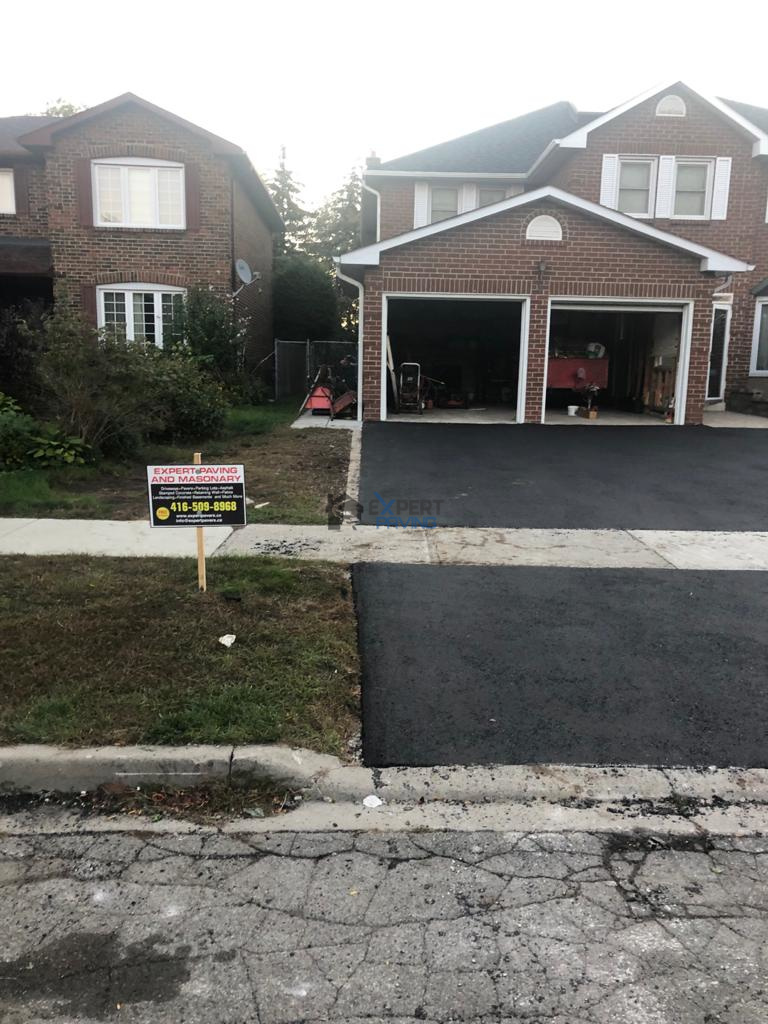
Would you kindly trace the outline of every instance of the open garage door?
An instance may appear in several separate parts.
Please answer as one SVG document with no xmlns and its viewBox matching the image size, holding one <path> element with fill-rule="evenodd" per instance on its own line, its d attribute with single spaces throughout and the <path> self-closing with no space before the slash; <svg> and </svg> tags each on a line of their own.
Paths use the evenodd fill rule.
<svg viewBox="0 0 768 1024">
<path fill-rule="evenodd" d="M 391 370 L 386 376 L 386 399 L 387 418 L 433 422 L 515 422 L 522 419 L 525 389 L 524 343 L 525 305 L 523 300 L 477 298 L 413 297 L 388 296 L 385 332 L 391 352 Z"/>
<path fill-rule="evenodd" d="M 545 406 L 545 423 L 600 423 L 610 425 L 659 425 L 682 421 L 682 409 L 678 409 L 687 376 L 684 336 L 686 315 L 681 308 L 553 304 L 551 308 Z"/>
</svg>

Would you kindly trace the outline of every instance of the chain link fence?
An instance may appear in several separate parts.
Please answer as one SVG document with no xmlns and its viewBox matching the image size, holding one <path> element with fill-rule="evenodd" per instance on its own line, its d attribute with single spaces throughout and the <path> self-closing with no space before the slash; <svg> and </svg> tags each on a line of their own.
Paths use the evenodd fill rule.
<svg viewBox="0 0 768 1024">
<path fill-rule="evenodd" d="M 353 341 L 295 341 L 283 339 L 275 339 L 275 359 L 274 374 L 276 399 L 305 395 L 320 366 L 326 364 L 336 367 L 344 355 L 354 360 L 358 344 Z"/>
</svg>

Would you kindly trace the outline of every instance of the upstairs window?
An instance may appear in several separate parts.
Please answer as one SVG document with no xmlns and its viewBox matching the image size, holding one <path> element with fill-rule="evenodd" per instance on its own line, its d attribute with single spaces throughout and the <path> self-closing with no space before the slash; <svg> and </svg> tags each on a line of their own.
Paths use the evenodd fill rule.
<svg viewBox="0 0 768 1024">
<path fill-rule="evenodd" d="M 150 161 L 125 158 L 92 162 L 92 171 L 94 207 L 94 223 L 98 226 L 113 227 L 185 229 L 184 165 L 163 161 Z"/>
<path fill-rule="evenodd" d="M 16 213 L 14 180 L 14 173 L 12 169 L 0 169 L 0 214 L 13 215 Z"/>
<path fill-rule="evenodd" d="M 111 334 L 125 337 L 129 340 L 159 347 L 174 337 L 183 308 L 185 291 L 181 289 L 140 284 L 112 285 L 98 289 L 97 315 L 98 325 Z"/>
<path fill-rule="evenodd" d="M 431 192 L 430 223 L 433 223 L 456 216 L 458 212 L 459 192 L 457 188 L 437 187 L 432 187 Z"/>
<path fill-rule="evenodd" d="M 499 202 L 506 198 L 506 193 L 504 189 L 486 188 L 481 187 L 478 191 L 478 206 L 482 207 Z"/>
<path fill-rule="evenodd" d="M 637 217 L 651 217 L 655 172 L 655 161 L 650 159 L 635 160 L 629 159 L 621 159 L 619 168 L 618 199 L 617 207 L 619 211 Z"/>
<path fill-rule="evenodd" d="M 712 161 L 695 161 L 689 162 L 677 160 L 675 164 L 675 183 L 673 216 L 688 218 L 704 218 L 708 216 L 711 188 Z"/>
</svg>

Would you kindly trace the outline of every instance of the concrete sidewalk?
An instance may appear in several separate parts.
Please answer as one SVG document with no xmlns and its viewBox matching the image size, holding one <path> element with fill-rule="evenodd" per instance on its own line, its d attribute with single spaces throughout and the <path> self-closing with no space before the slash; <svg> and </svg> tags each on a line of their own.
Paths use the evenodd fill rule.
<svg viewBox="0 0 768 1024">
<path fill-rule="evenodd" d="M 433 529 L 390 529 L 359 525 L 333 530 L 320 526 L 258 524 L 233 531 L 228 528 L 206 528 L 206 554 L 219 556 L 268 555 L 350 563 L 385 562 L 404 564 L 509 565 L 615 568 L 663 568 L 713 570 L 768 570 L 768 532 L 524 529 L 441 527 Z M 130 522 L 47 519 L 0 519 L 0 554 L 52 555 L 65 554 L 128 556 L 195 556 L 194 534 L 189 530 L 153 530 L 143 521 Z"/>
</svg>

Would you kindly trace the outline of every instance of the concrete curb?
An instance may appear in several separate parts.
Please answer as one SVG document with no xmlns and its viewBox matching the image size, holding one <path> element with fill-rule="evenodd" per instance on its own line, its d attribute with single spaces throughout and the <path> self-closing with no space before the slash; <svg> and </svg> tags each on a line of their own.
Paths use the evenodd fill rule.
<svg viewBox="0 0 768 1024">
<path fill-rule="evenodd" d="M 729 804 L 768 804 L 768 769 L 715 768 L 711 769 L 542 765 L 499 765 L 493 766 L 372 769 L 343 763 L 337 757 L 280 745 L 171 747 L 167 746 L 68 748 L 40 745 L 0 746 L 0 792 L 89 791 L 104 783 L 119 782 L 135 785 L 162 784 L 189 786 L 212 780 L 268 779 L 304 794 L 306 800 L 360 804 L 365 797 L 374 794 L 386 803 L 412 804 L 442 802 L 526 804 L 534 800 L 569 805 L 660 803 L 713 800 Z"/>
</svg>

